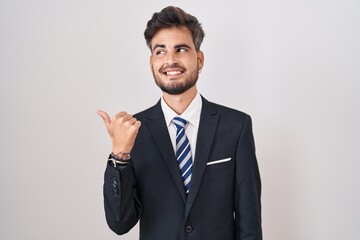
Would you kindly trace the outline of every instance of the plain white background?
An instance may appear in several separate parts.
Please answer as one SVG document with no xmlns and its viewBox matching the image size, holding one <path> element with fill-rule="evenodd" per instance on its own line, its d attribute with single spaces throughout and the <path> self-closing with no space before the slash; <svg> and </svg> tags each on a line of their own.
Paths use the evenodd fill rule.
<svg viewBox="0 0 360 240">
<path fill-rule="evenodd" d="M 143 33 L 147 21 L 153 13 L 169 5 L 177 5 L 198 18 L 203 24 L 206 34 L 202 49 L 205 54 L 205 66 L 199 78 L 199 91 L 209 100 L 247 112 L 252 116 L 258 157 L 263 183 L 263 220 L 264 240 L 360 240 L 360 178 L 358 173 L 360 169 L 360 6 L 359 0 L 265 1 L 236 0 L 208 1 L 168 1 L 32 0 L 0 0 L 0 175 L 0 239 L 9 240 L 36 239 L 119 239 L 106 225 L 103 209 L 102 184 L 105 159 L 112 148 L 101 119 L 96 115 L 95 110 L 101 108 L 112 114 L 122 110 L 135 113 L 155 104 L 161 93 L 154 83 L 148 62 L 150 53 L 145 44 Z M 121 239 L 138 239 L 137 227 Z"/>
</svg>

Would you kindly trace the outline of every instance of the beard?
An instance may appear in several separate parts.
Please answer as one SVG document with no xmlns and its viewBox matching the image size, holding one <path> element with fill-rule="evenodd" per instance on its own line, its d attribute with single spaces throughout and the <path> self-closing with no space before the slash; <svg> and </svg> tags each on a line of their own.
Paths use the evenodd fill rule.
<svg viewBox="0 0 360 240">
<path fill-rule="evenodd" d="M 176 80 L 171 80 L 171 78 L 169 84 L 164 81 L 169 81 L 168 79 L 164 80 L 162 80 L 161 72 L 163 71 L 162 68 L 159 72 L 159 75 L 156 75 L 153 68 L 152 67 L 152 71 L 154 79 L 157 85 L 162 91 L 171 95 L 177 95 L 181 94 L 185 92 L 194 86 L 197 82 L 199 73 L 196 71 L 191 72 L 187 75 L 181 76 L 186 79 L 182 81 Z M 175 67 L 177 66 L 173 66 L 171 67 Z"/>
</svg>

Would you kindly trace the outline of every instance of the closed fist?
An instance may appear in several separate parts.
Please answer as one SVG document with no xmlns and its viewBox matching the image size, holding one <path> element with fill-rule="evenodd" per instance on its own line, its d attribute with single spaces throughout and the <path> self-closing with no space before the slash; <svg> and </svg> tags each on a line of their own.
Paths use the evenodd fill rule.
<svg viewBox="0 0 360 240">
<path fill-rule="evenodd" d="M 141 126 L 141 122 L 136 119 L 132 115 L 125 112 L 120 112 L 111 119 L 106 112 L 101 110 L 97 110 L 97 112 L 102 118 L 105 124 L 107 130 L 110 136 L 112 143 L 112 151 L 115 155 L 120 152 L 126 152 L 130 153 L 134 145 L 135 141 L 138 131 Z"/>
</svg>

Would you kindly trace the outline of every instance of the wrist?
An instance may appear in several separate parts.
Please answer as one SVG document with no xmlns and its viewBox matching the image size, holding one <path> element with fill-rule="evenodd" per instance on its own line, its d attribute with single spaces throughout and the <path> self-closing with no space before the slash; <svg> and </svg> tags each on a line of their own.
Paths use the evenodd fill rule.
<svg viewBox="0 0 360 240">
<path fill-rule="evenodd" d="M 131 157 L 130 152 L 122 151 L 114 152 L 113 150 L 112 154 L 117 157 L 121 159 L 130 159 Z"/>
<path fill-rule="evenodd" d="M 131 148 L 127 146 L 121 145 L 115 145 L 113 142 L 112 149 L 112 153 L 116 154 L 114 155 L 119 155 L 119 157 L 121 157 L 121 153 L 130 153 L 132 149 L 133 148 Z"/>
</svg>

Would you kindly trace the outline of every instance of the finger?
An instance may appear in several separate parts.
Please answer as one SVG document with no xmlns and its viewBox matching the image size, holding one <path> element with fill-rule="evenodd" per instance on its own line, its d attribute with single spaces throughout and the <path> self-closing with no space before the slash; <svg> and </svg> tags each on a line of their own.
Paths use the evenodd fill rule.
<svg viewBox="0 0 360 240">
<path fill-rule="evenodd" d="M 134 124 L 135 128 L 138 130 L 141 126 L 141 122 L 137 120 Z"/>
<path fill-rule="evenodd" d="M 136 118 L 132 118 L 127 122 L 130 122 L 128 123 L 132 125 L 138 120 Z"/>
<path fill-rule="evenodd" d="M 120 118 L 126 116 L 127 114 L 127 112 L 123 111 L 118 113 L 113 117 L 118 118 Z"/>
<path fill-rule="evenodd" d="M 123 116 L 123 121 L 125 121 L 123 122 L 128 121 L 134 117 L 130 114 L 126 114 L 128 115 Z"/>
<path fill-rule="evenodd" d="M 100 114 L 100 116 L 103 120 L 106 125 L 110 124 L 111 122 L 111 120 L 109 116 L 106 112 L 101 110 L 98 110 L 96 111 L 99 116 Z"/>
</svg>

